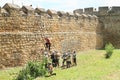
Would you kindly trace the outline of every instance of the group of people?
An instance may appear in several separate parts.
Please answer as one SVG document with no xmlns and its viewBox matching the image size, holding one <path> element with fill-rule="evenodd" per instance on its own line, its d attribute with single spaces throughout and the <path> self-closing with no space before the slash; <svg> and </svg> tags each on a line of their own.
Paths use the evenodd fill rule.
<svg viewBox="0 0 120 80">
<path fill-rule="evenodd" d="M 60 67 L 60 60 L 61 58 L 62 60 L 62 66 L 61 67 L 64 68 L 71 68 L 69 67 L 77 65 L 76 58 L 76 51 L 72 51 L 69 49 L 65 52 L 61 54 L 57 51 L 55 50 L 51 51 L 51 42 L 50 41 L 46 36 L 45 41 L 46 41 L 45 46 L 46 51 L 43 51 L 43 54 L 45 58 L 46 58 L 48 62 L 46 63 L 46 67 L 48 70 L 51 76 L 53 72 L 53 67 Z"/>
<path fill-rule="evenodd" d="M 70 52 L 70 50 L 68 50 L 68 52 L 63 53 L 62 56 L 63 61 L 62 62 L 62 67 L 65 67 L 65 65 L 67 69 L 68 68 L 73 65 L 77 65 L 76 58 L 76 51 Z M 65 64 L 66 61 L 66 66 Z"/>
<path fill-rule="evenodd" d="M 55 67 L 60 67 L 61 66 L 63 68 L 71 68 L 69 67 L 77 65 L 76 58 L 76 51 L 71 51 L 69 50 L 63 53 L 62 54 L 55 50 L 51 51 L 45 51 L 44 50 L 43 55 L 47 60 L 46 66 L 45 66 L 48 70 L 51 76 L 52 74 L 54 66 Z M 60 66 L 60 62 L 62 61 L 62 63 Z"/>
</svg>

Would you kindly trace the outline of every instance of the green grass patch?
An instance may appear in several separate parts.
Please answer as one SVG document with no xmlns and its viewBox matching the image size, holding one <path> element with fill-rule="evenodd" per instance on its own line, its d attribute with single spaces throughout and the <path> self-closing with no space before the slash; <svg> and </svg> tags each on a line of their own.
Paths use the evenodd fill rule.
<svg viewBox="0 0 120 80">
<path fill-rule="evenodd" d="M 114 50 L 114 51 L 110 59 L 105 59 L 105 54 L 107 53 L 103 50 L 90 50 L 92 51 L 79 52 L 77 55 L 77 63 L 78 65 L 67 69 L 55 68 L 54 71 L 57 75 L 56 76 L 46 77 L 39 77 L 34 80 L 120 80 L 120 75 L 119 77 L 120 73 L 120 50 Z M 11 68 L 3 70 L 0 70 L 0 80 L 12 80 L 12 78 L 16 76 L 19 71 L 20 69 L 21 71 L 21 67 L 17 67 L 15 68 Z"/>
<path fill-rule="evenodd" d="M 1 70 L 0 71 L 0 80 L 12 80 L 22 68 L 23 67 L 16 67 L 12 68 L 9 68 Z"/>
</svg>

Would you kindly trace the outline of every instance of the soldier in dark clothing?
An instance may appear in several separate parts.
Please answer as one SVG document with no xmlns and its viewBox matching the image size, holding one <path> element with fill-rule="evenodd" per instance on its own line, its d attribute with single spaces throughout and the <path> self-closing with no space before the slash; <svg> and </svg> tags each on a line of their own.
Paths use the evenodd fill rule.
<svg viewBox="0 0 120 80">
<path fill-rule="evenodd" d="M 55 51 L 52 51 L 51 57 L 52 61 L 53 68 L 54 67 L 56 67 L 56 62 L 55 58 L 56 60 L 55 55 Z"/>
<path fill-rule="evenodd" d="M 67 53 L 65 53 L 67 52 L 63 53 L 62 58 L 63 59 L 62 63 L 62 67 L 63 67 L 65 66 L 64 62 L 65 64 L 67 57 Z"/>
<path fill-rule="evenodd" d="M 67 58 L 66 62 L 67 64 L 67 68 L 70 68 L 71 64 L 71 51 L 69 49 L 67 53 Z"/>
<path fill-rule="evenodd" d="M 58 51 L 55 51 L 55 60 L 56 68 L 58 66 L 59 68 L 59 64 L 60 54 Z"/>
<path fill-rule="evenodd" d="M 68 54 L 67 55 L 66 63 L 67 63 L 66 67 L 69 68 L 70 68 L 71 64 L 71 56 L 72 55 Z"/>
<path fill-rule="evenodd" d="M 73 51 L 72 56 L 73 65 L 77 65 L 76 58 L 76 51 Z"/>
<path fill-rule="evenodd" d="M 59 63 L 60 53 L 56 52 L 58 51 L 53 51 L 51 55 L 51 56 L 53 67 L 57 67 L 58 66 L 59 68 Z"/>
</svg>

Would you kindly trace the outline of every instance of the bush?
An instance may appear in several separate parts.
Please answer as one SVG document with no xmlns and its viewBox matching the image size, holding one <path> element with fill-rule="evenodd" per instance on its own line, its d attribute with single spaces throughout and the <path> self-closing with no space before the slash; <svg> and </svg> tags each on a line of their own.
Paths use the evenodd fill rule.
<svg viewBox="0 0 120 80">
<path fill-rule="evenodd" d="M 30 76 L 29 71 L 26 67 L 25 69 L 22 69 L 19 73 L 16 79 L 14 80 L 33 80 L 35 78 L 31 77 L 31 74 Z"/>
<path fill-rule="evenodd" d="M 45 76 L 45 75 L 47 71 L 45 68 L 45 66 L 46 62 L 45 64 L 46 60 L 43 60 L 41 63 L 36 61 L 31 61 L 27 63 L 26 67 L 21 70 L 18 75 L 16 79 L 14 80 L 32 80 L 36 78 L 36 77 Z"/>
<path fill-rule="evenodd" d="M 110 58 L 113 52 L 114 48 L 112 44 L 110 43 L 109 43 L 105 45 L 106 56 L 104 57 L 109 58 Z"/>
</svg>

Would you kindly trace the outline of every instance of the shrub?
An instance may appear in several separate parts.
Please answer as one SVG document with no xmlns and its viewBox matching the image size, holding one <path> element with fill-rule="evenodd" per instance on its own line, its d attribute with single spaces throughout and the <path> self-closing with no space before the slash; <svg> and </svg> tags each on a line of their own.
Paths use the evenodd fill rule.
<svg viewBox="0 0 120 80">
<path fill-rule="evenodd" d="M 47 71 L 45 68 L 45 64 L 46 60 L 43 60 L 41 63 L 36 61 L 31 61 L 27 63 L 26 67 L 21 70 L 18 75 L 16 79 L 14 80 L 32 80 L 37 77 L 40 76 L 45 76 L 45 75 Z"/>
<path fill-rule="evenodd" d="M 30 76 L 29 71 L 26 67 L 25 69 L 22 69 L 19 73 L 16 79 L 14 80 L 33 80 L 35 78 L 31 77 L 31 74 Z"/>
<path fill-rule="evenodd" d="M 113 52 L 114 48 L 112 44 L 110 43 L 109 43 L 105 45 L 106 56 L 104 57 L 109 58 L 110 58 Z"/>
</svg>

